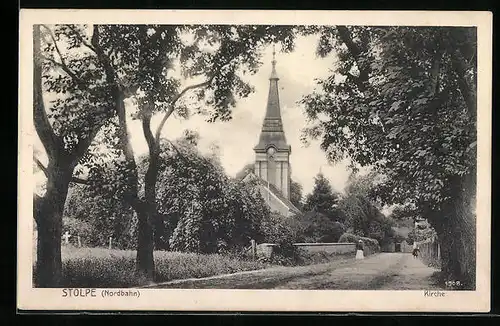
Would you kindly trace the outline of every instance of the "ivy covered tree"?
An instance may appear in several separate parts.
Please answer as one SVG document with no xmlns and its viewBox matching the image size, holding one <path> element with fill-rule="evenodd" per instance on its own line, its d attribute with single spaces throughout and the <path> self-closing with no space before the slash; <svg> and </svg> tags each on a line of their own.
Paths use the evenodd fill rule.
<svg viewBox="0 0 500 326">
<path fill-rule="evenodd" d="M 164 231 L 160 240 L 166 241 L 163 246 L 173 250 L 210 253 L 239 249 L 248 245 L 250 239 L 258 237 L 260 222 L 269 212 L 257 188 L 249 184 L 233 180 L 226 175 L 222 167 L 214 160 L 203 156 L 193 144 L 177 141 L 169 144 L 162 151 L 161 157 L 162 161 L 158 184 L 158 192 L 159 214 L 164 217 L 163 221 Z"/>
<path fill-rule="evenodd" d="M 436 230 L 441 246 L 443 271 L 449 279 L 461 279 L 473 288 L 475 277 L 475 216 L 474 212 L 476 167 L 476 103 L 477 45 L 475 28 L 458 27 L 379 27 L 333 26 L 318 29 L 321 35 L 317 54 L 324 56 L 335 54 L 339 59 L 330 76 L 318 82 L 319 89 L 301 100 L 309 117 L 316 124 L 307 131 L 307 136 L 322 139 L 322 147 L 331 160 L 336 161 L 349 157 L 354 165 L 371 166 L 386 176 L 386 183 L 378 190 L 381 197 L 386 204 L 411 201 L 432 224 Z"/>
</svg>

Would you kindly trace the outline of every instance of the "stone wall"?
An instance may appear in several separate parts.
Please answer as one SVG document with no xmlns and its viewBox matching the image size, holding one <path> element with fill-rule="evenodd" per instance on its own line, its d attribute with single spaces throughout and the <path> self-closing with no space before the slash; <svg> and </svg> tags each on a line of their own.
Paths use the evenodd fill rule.
<svg viewBox="0 0 500 326">
<path fill-rule="evenodd" d="M 297 243 L 293 245 L 298 249 L 304 250 L 306 252 L 312 254 L 321 252 L 329 254 L 348 254 L 356 252 L 356 243 Z M 256 246 L 256 251 L 257 257 L 262 257 L 271 258 L 275 252 L 278 248 L 278 244 L 267 243 L 263 243 Z"/>
<path fill-rule="evenodd" d="M 355 243 L 297 243 L 293 245 L 300 249 L 304 250 L 309 253 L 323 252 L 331 254 L 340 254 L 355 253 L 356 249 Z"/>
<path fill-rule="evenodd" d="M 277 244 L 267 243 L 261 243 L 263 244 L 258 244 L 256 247 L 256 251 L 257 257 L 260 257 L 271 258 L 273 254 L 278 246 Z"/>
</svg>

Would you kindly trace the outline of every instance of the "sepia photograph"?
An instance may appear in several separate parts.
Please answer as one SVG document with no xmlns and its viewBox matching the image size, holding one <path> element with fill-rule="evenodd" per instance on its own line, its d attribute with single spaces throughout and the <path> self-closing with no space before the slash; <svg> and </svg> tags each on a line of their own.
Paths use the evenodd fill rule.
<svg viewBox="0 0 500 326">
<path fill-rule="evenodd" d="M 463 309 L 465 303 L 489 312 L 490 176 L 477 177 L 490 170 L 490 138 L 488 125 L 479 139 L 480 123 L 489 125 L 491 106 L 491 61 L 491 53 L 480 54 L 478 24 L 422 25 L 391 24 L 387 21 L 343 23 L 304 13 L 305 20 L 271 23 L 272 19 L 255 20 L 257 12 L 235 12 L 231 18 L 207 21 L 192 13 L 169 13 L 178 20 L 132 19 L 128 21 L 92 22 L 92 10 L 76 19 L 75 14 L 44 20 L 32 10 L 21 34 L 21 87 L 27 87 L 20 105 L 20 175 L 24 198 L 34 204 L 19 215 L 18 292 L 54 299 L 66 308 L 73 301 L 73 309 L 95 309 L 99 300 L 109 301 L 110 309 L 126 309 L 118 302 L 125 299 L 127 309 L 173 309 L 169 298 L 178 290 L 186 290 L 185 308 L 204 309 L 199 302 L 221 298 L 219 309 L 230 309 L 233 294 L 240 310 L 265 306 L 264 300 L 290 301 L 289 310 L 326 309 L 325 304 L 314 306 L 314 300 L 340 301 L 345 296 L 344 310 L 369 311 L 369 297 L 356 307 L 355 302 L 368 292 L 372 302 L 394 293 L 393 298 L 378 303 L 384 310 L 401 309 Z M 489 20 L 481 44 L 491 47 L 491 15 L 478 13 L 473 22 Z M 230 21 L 252 13 L 253 20 Z M 459 298 L 469 293 L 476 303 Z M 413 294 L 405 302 L 396 295 Z M 335 311 L 335 301 L 326 310 Z M 478 91 L 481 76 L 483 91 Z"/>
</svg>

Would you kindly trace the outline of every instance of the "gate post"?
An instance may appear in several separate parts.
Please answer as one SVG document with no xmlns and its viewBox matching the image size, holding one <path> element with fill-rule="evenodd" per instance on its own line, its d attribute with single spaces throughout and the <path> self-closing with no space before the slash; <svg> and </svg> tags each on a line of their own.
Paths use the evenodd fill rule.
<svg viewBox="0 0 500 326">
<path fill-rule="evenodd" d="M 252 259 L 255 260 L 256 258 L 256 243 L 254 239 L 251 239 L 251 247 Z"/>
</svg>

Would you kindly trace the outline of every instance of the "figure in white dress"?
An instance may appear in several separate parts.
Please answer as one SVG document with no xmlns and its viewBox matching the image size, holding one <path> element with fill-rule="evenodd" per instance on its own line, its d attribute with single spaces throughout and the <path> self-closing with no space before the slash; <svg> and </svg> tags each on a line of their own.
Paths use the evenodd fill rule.
<svg viewBox="0 0 500 326">
<path fill-rule="evenodd" d="M 364 248 L 363 241 L 361 240 L 359 240 L 356 246 L 356 259 L 364 259 Z"/>
</svg>

